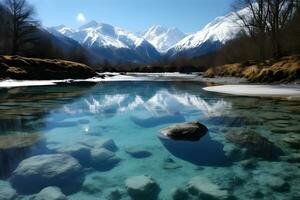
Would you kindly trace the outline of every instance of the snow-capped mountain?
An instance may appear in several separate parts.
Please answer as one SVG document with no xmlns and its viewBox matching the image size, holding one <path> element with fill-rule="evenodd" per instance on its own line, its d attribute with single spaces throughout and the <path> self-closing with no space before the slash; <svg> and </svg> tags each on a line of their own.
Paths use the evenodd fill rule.
<svg viewBox="0 0 300 200">
<path fill-rule="evenodd" d="M 116 62 L 126 62 L 147 63 L 155 61 L 159 59 L 160 54 L 149 42 L 133 33 L 129 32 L 117 27 L 107 24 L 101 23 L 97 23 L 96 21 L 92 21 L 82 26 L 77 29 L 73 29 L 63 26 L 63 25 L 51 28 L 56 31 L 72 39 L 77 41 L 84 46 L 89 48 L 98 53 L 103 57 L 108 60 Z"/>
<path fill-rule="evenodd" d="M 168 51 L 171 47 L 177 43 L 186 36 L 185 34 L 178 29 L 176 28 L 166 28 L 158 25 L 154 25 L 156 26 L 153 26 L 147 31 L 142 35 L 142 37 L 153 45 L 159 52 L 164 53 Z"/>
<path fill-rule="evenodd" d="M 80 44 L 87 48 L 100 57 L 116 63 L 132 62 L 137 63 L 149 63 L 157 61 L 164 55 L 170 58 L 181 56 L 193 57 L 203 55 L 211 52 L 216 51 L 229 41 L 235 38 L 241 31 L 241 21 L 235 13 L 232 12 L 224 16 L 218 17 L 208 24 L 201 30 L 193 34 L 186 35 L 176 28 L 167 28 L 157 25 L 153 26 L 145 32 L 140 34 L 133 33 L 111 25 L 92 21 L 82 26 L 77 29 L 73 29 L 62 25 L 60 26 L 49 28 L 50 32 L 57 32 L 76 41 Z M 239 15 L 249 15 L 249 10 L 243 8 L 239 13 Z"/>
<path fill-rule="evenodd" d="M 234 11 L 224 16 L 218 17 L 208 24 L 201 30 L 195 33 L 190 34 L 180 41 L 169 50 L 167 54 L 170 56 L 182 55 L 191 56 L 197 56 L 205 54 L 214 51 L 218 49 L 227 42 L 235 38 L 242 30 L 241 25 L 241 21 Z M 246 9 L 242 9 L 244 10 L 239 11 L 239 15 L 247 15 L 249 11 Z"/>
<path fill-rule="evenodd" d="M 62 51 L 66 53 L 69 52 L 69 53 L 78 51 L 87 58 L 89 62 L 92 63 L 96 64 L 102 62 L 104 58 L 101 57 L 101 55 L 98 55 L 89 49 L 84 47 L 76 41 L 71 38 L 67 37 L 68 30 L 65 26 L 61 26 L 57 28 L 60 28 L 65 31 L 61 31 L 66 34 L 65 35 L 60 32 L 57 31 L 53 28 L 49 28 L 41 29 L 41 33 L 42 31 L 44 34 L 43 38 L 44 37 L 51 41 L 54 46 Z"/>
</svg>

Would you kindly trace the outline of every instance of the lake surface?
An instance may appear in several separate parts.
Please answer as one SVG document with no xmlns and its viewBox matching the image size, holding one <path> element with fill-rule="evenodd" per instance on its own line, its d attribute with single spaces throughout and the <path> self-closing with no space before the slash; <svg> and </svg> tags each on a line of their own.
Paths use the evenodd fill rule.
<svg viewBox="0 0 300 200">
<path fill-rule="evenodd" d="M 10 183 L 13 172 L 22 160 L 39 155 L 55 155 L 59 153 L 70 154 L 78 160 L 83 169 L 83 181 L 81 186 L 68 194 L 68 199 L 112 199 L 131 199 L 125 182 L 130 177 L 146 175 L 156 182 L 160 189 L 150 199 L 200 199 L 212 190 L 214 194 L 221 191 L 219 199 L 300 199 L 300 101 L 282 101 L 278 99 L 269 99 L 249 97 L 238 97 L 210 93 L 201 89 L 207 85 L 197 82 L 132 82 L 109 82 L 94 84 L 85 83 L 65 84 L 54 86 L 25 87 L 0 90 L 0 197 L 4 189 L 11 188 Z M 192 121 L 199 121 L 208 127 L 209 132 L 197 142 L 191 142 L 166 140 L 159 138 L 159 130 L 172 124 Z M 114 159 L 104 165 L 95 165 L 89 157 L 91 150 L 104 147 L 109 150 Z M 13 184 L 19 195 L 18 199 L 30 199 L 34 194 L 26 192 Z M 195 183 L 195 178 L 204 177 L 206 182 Z M 74 184 L 70 181 L 62 184 Z"/>
</svg>

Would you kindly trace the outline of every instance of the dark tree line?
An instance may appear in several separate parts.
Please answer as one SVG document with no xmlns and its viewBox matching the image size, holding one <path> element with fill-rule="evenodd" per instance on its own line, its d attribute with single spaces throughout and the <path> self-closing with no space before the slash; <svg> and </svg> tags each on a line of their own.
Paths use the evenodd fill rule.
<svg viewBox="0 0 300 200">
<path fill-rule="evenodd" d="M 299 0 L 236 0 L 233 6 L 234 11 L 238 17 L 242 22 L 242 26 L 245 30 L 245 34 L 249 36 L 257 45 L 259 54 L 259 60 L 263 61 L 266 57 L 266 46 L 268 42 L 270 43 L 272 52 L 272 56 L 275 58 L 280 58 L 283 54 L 282 43 L 282 39 L 287 30 L 287 28 L 294 19 L 295 17 L 295 13 L 299 12 Z M 250 16 L 244 15 L 239 12 L 242 9 L 248 9 Z"/>
<path fill-rule="evenodd" d="M 16 55 L 17 54 L 22 54 L 22 52 L 30 51 L 33 45 L 37 39 L 35 35 L 38 26 L 38 22 L 34 18 L 35 12 L 33 7 L 28 4 L 25 0 L 5 0 L 1 1 L 0 8 L 1 9 L 0 20 L 4 22 L 2 24 L 1 22 L 2 30 L 1 36 L 2 42 L 6 43 L 7 47 L 4 52 L 8 54 Z"/>
<path fill-rule="evenodd" d="M 35 18 L 35 11 L 34 7 L 28 4 L 26 0 L 0 0 L 0 55 L 18 55 L 30 57 L 48 58 L 57 59 L 62 59 L 90 64 L 87 58 L 86 51 L 88 51 L 76 42 L 66 38 L 62 41 L 52 35 L 42 28 L 40 26 L 39 22 Z"/>
<path fill-rule="evenodd" d="M 141 66 L 135 69 L 137 71 L 182 71 L 180 72 L 204 71 L 209 67 L 217 66 L 226 64 L 239 62 L 247 64 L 255 64 L 263 62 L 267 60 L 275 60 L 281 57 L 296 54 L 300 54 L 300 0 L 236 0 L 232 6 L 239 20 L 239 24 L 243 29 L 236 38 L 228 42 L 220 49 L 218 51 L 190 59 L 184 58 L 183 57 L 170 60 L 163 60 L 153 64 L 150 66 Z M 238 12 L 243 9 L 248 9 L 248 12 Z"/>
<path fill-rule="evenodd" d="M 233 6 L 233 7 L 242 23 L 238 23 L 244 28 L 236 38 L 226 43 L 221 49 L 216 52 L 211 53 L 185 61 L 185 66 L 203 71 L 209 67 L 218 66 L 231 63 L 236 63 L 255 64 L 263 62 L 267 60 L 276 60 L 281 57 L 296 54 L 300 54 L 300 0 L 237 0 Z M 160 64 L 164 66 L 168 66 L 172 63 L 177 63 L 177 65 L 181 63 L 180 59 L 176 59 L 172 61 Z M 237 12 L 245 7 L 249 9 L 250 16 L 242 15 L 243 13 Z"/>
</svg>

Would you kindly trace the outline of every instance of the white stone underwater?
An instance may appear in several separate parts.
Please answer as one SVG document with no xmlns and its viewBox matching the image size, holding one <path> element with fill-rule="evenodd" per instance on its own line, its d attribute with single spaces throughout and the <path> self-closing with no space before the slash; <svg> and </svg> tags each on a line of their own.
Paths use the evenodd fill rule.
<svg viewBox="0 0 300 200">
<path fill-rule="evenodd" d="M 59 83 L 55 85 L 5 88 L 0 89 L 0 200 L 31 200 L 65 200 L 97 200 L 101 199 L 116 200 L 148 200 L 245 199 L 262 199 L 293 200 L 300 199 L 300 101 L 269 98 L 243 97 L 214 93 L 202 89 L 208 85 L 198 82 L 113 81 L 101 83 Z M 160 130 L 174 124 L 197 121 L 208 127 L 208 132 L 197 141 L 174 140 L 160 136 Z"/>
</svg>

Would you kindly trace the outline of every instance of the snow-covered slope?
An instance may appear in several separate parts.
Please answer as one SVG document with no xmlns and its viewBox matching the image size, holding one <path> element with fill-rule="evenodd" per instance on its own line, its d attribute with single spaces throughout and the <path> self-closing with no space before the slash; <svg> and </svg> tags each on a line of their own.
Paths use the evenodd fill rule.
<svg viewBox="0 0 300 200">
<path fill-rule="evenodd" d="M 73 29 L 66 27 L 62 25 L 57 27 L 52 27 L 62 34 L 71 38 L 86 46 L 90 47 L 94 46 L 103 47 L 128 48 L 133 48 L 140 44 L 140 40 L 142 39 L 132 33 L 126 31 L 120 28 L 114 27 L 108 24 L 100 23 L 94 22 L 96 21 L 92 21 L 87 24 L 82 26 L 78 29 Z"/>
<path fill-rule="evenodd" d="M 85 47 L 87 47 L 105 59 L 116 62 L 124 62 L 147 63 L 159 60 L 162 54 L 164 54 L 168 57 L 184 56 L 193 57 L 203 55 L 217 50 L 222 47 L 225 43 L 235 38 L 242 30 L 241 26 L 242 22 L 236 14 L 232 12 L 224 16 L 218 17 L 208 24 L 201 30 L 193 34 L 186 35 L 176 28 L 167 28 L 157 25 L 152 27 L 146 32 L 139 34 L 133 33 L 111 25 L 92 21 L 76 29 L 69 28 L 62 25 L 61 26 L 53 27 L 52 29 L 76 41 Z M 239 13 L 239 15 L 249 15 L 249 10 L 243 8 Z"/>
<path fill-rule="evenodd" d="M 76 29 L 72 29 L 62 25 L 52 28 L 64 35 L 77 41 L 84 46 L 94 50 L 109 60 L 113 60 L 119 62 L 135 62 L 139 63 L 150 62 L 157 60 L 160 56 L 159 52 L 148 42 L 144 38 L 140 37 L 133 33 L 117 27 L 107 24 L 101 23 L 97 23 L 96 21 L 92 21 Z"/>
<path fill-rule="evenodd" d="M 156 26 L 153 26 L 147 31 L 142 35 L 142 37 L 152 44 L 159 52 L 164 53 L 168 51 L 171 47 L 177 43 L 186 36 L 180 30 L 176 28 L 166 28 L 158 25 L 154 25 Z"/>
<path fill-rule="evenodd" d="M 218 17 L 208 24 L 201 30 L 195 33 L 190 34 L 173 46 L 168 53 L 171 57 L 180 54 L 184 54 L 192 56 L 200 56 L 198 55 L 190 55 L 196 53 L 204 54 L 217 49 L 223 45 L 227 42 L 233 39 L 240 33 L 241 29 L 240 23 L 242 23 L 236 13 L 232 12 L 224 16 Z M 239 11 L 239 15 L 247 15 L 249 11 L 246 9 Z"/>
</svg>

